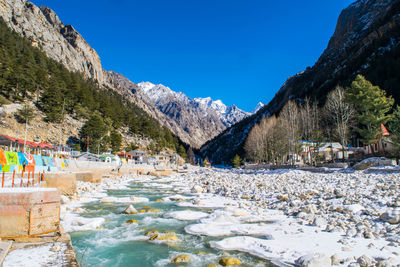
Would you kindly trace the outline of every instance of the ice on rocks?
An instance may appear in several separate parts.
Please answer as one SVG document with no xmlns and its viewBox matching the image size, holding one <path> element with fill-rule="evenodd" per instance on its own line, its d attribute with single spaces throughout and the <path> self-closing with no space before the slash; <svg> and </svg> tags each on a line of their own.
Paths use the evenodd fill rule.
<svg viewBox="0 0 400 267">
<path fill-rule="evenodd" d="M 207 213 L 196 211 L 192 211 L 189 210 L 185 211 L 175 211 L 164 214 L 164 217 L 168 218 L 172 218 L 180 220 L 185 220 L 189 221 L 194 220 L 198 220 L 209 216 L 209 214 Z"/>
<path fill-rule="evenodd" d="M 105 219 L 103 218 L 86 218 L 78 216 L 71 216 L 71 218 L 65 219 L 64 218 L 63 226 L 67 232 L 79 231 L 83 231 L 94 230 L 101 226 L 105 221 Z"/>
<path fill-rule="evenodd" d="M 301 257 L 296 260 L 295 263 L 300 266 L 309 267 L 327 267 L 331 266 L 331 258 L 328 256 L 324 254 L 317 253 L 315 254 L 309 254 Z"/>
<path fill-rule="evenodd" d="M 119 197 L 121 198 L 115 197 L 107 197 L 100 199 L 100 202 L 103 203 L 129 203 L 136 204 L 140 203 L 149 202 L 149 199 L 147 198 L 141 197 L 137 197 L 131 196 L 133 197 Z"/>
</svg>

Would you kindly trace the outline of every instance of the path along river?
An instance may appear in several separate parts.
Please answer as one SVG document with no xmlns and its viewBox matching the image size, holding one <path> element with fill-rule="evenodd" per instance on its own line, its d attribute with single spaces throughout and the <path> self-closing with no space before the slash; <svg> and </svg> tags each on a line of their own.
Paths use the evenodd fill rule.
<svg viewBox="0 0 400 267">
<path fill-rule="evenodd" d="M 88 218 L 88 224 L 95 218 L 105 220 L 95 229 L 80 231 L 76 231 L 80 227 L 69 227 L 73 246 L 78 259 L 82 266 L 136 266 L 140 267 L 153 266 L 206 266 L 210 264 L 217 264 L 222 257 L 230 256 L 240 259 L 242 264 L 236 266 L 276 266 L 271 263 L 244 253 L 232 251 L 222 251 L 211 248 L 209 242 L 223 239 L 225 237 L 209 237 L 202 235 L 192 235 L 185 232 L 185 226 L 198 222 L 198 220 L 186 220 L 171 218 L 171 212 L 180 211 L 196 211 L 190 215 L 199 215 L 203 212 L 203 217 L 216 209 L 210 208 L 183 207 L 179 204 L 194 197 L 188 190 L 167 179 L 159 178 L 145 178 L 141 177 L 128 182 L 124 187 L 117 189 L 107 189 L 104 196 L 112 200 L 105 203 L 99 198 L 95 198 L 91 201 L 85 203 L 80 207 L 86 211 L 78 216 Z M 139 198 L 147 198 L 148 202 L 132 204 L 139 212 L 138 214 L 123 214 L 124 209 L 131 203 L 125 200 L 133 196 Z M 174 258 L 182 253 L 190 256 L 190 262 L 182 264 L 170 263 Z M 158 238 L 147 233 L 154 230 L 158 231 Z M 135 219 L 137 223 L 128 223 L 130 219 Z M 156 240 L 160 238 L 164 237 L 168 240 Z M 141 213 L 140 211 L 151 211 Z M 149 240 L 152 236 L 154 240 Z"/>
</svg>

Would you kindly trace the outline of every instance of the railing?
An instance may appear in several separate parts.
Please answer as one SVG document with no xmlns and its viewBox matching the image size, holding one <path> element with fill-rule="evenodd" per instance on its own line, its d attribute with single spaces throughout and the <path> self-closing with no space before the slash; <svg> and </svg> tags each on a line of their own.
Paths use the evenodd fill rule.
<svg viewBox="0 0 400 267">
<path fill-rule="evenodd" d="M 36 185 L 40 185 L 40 184 L 43 180 L 43 179 L 45 172 L 44 170 L 35 174 L 35 172 L 34 171 L 30 171 L 24 172 L 23 170 L 20 174 L 16 173 L 15 169 L 14 169 L 11 175 L 3 171 L 1 177 L 1 188 L 7 188 L 12 187 L 10 188 L 19 187 L 34 187 L 36 183 Z M 18 182 L 19 179 L 19 184 Z"/>
</svg>

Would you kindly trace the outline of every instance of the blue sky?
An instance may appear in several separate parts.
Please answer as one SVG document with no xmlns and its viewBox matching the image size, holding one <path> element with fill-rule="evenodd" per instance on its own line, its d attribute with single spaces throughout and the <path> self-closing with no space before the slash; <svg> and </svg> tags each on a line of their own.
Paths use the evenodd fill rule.
<svg viewBox="0 0 400 267">
<path fill-rule="evenodd" d="M 182 91 L 190 97 L 211 97 L 215 100 L 220 99 L 227 105 L 235 104 L 246 111 L 251 111 L 259 101 L 266 103 L 273 97 L 288 77 L 314 64 L 325 48 L 334 30 L 340 11 L 354 1 L 350 0 L 288 0 L 284 1 L 256 0 L 123 0 L 71 0 L 67 1 L 33 0 L 36 5 L 48 6 L 56 12 L 64 23 L 73 25 L 97 52 L 100 56 L 104 68 L 121 73 L 134 82 L 149 81 L 155 83 L 161 83 L 177 91 Z"/>
</svg>

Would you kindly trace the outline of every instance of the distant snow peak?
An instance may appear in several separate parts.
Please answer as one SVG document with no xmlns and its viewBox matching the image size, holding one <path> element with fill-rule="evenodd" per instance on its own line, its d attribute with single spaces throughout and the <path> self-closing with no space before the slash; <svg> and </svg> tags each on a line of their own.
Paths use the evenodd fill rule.
<svg viewBox="0 0 400 267">
<path fill-rule="evenodd" d="M 253 109 L 252 113 L 256 113 L 265 105 L 261 102 L 258 102 L 258 103 L 254 109 Z"/>
<path fill-rule="evenodd" d="M 146 93 L 156 85 L 150 82 L 141 82 L 137 84 L 142 90 Z"/>
<path fill-rule="evenodd" d="M 168 102 L 178 102 L 194 112 L 191 114 L 200 114 L 203 116 L 210 116 L 210 118 L 217 116 L 220 122 L 227 128 L 251 114 L 241 110 L 234 105 L 228 107 L 220 100 L 212 100 L 211 97 L 199 98 L 190 98 L 181 92 L 176 92 L 161 84 L 156 85 L 149 82 L 142 82 L 137 84 L 151 100 L 162 109 L 160 105 L 167 105 Z"/>
<path fill-rule="evenodd" d="M 192 99 L 197 103 L 199 107 L 205 110 L 210 109 L 211 109 L 218 113 L 216 114 L 222 115 L 226 113 L 227 106 L 220 100 L 213 101 L 210 97 L 205 97 L 207 98 L 196 98 Z"/>
</svg>

